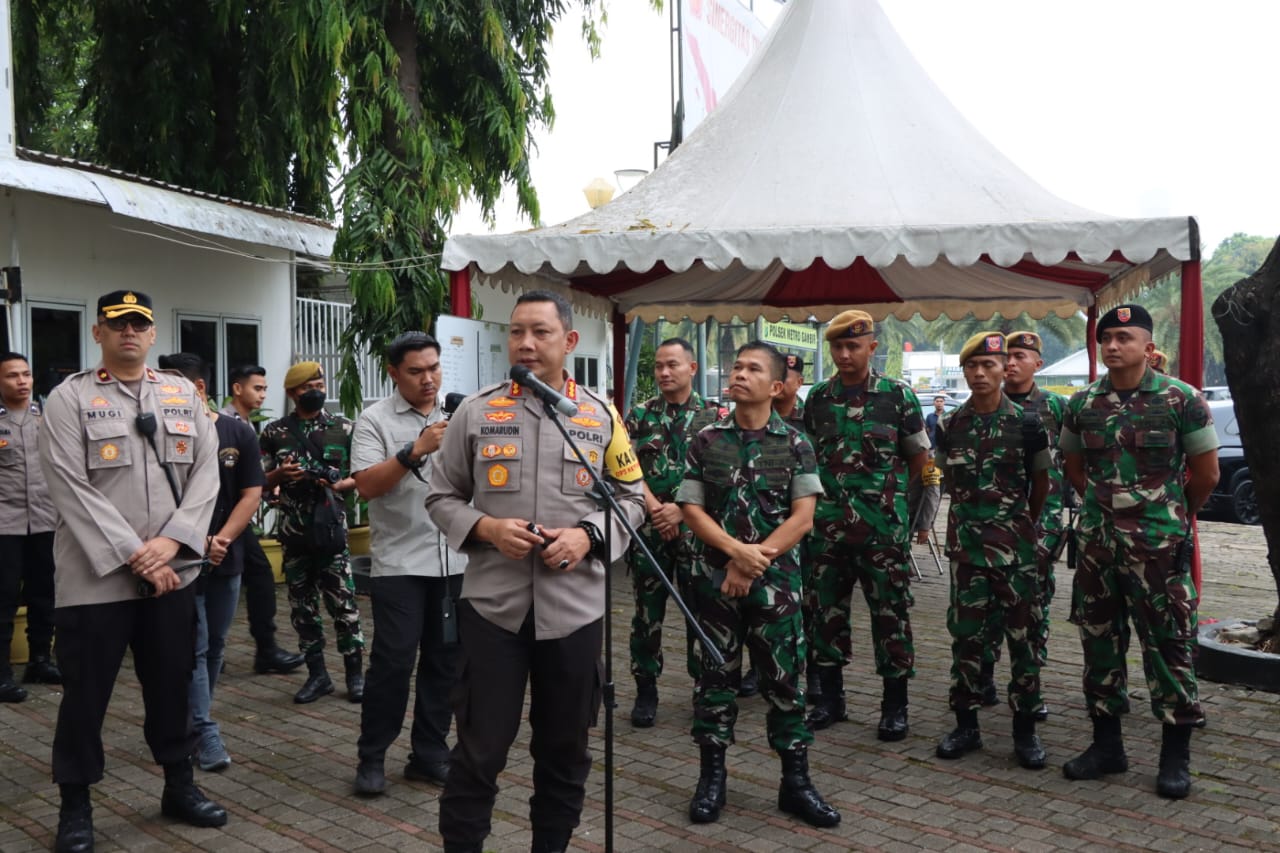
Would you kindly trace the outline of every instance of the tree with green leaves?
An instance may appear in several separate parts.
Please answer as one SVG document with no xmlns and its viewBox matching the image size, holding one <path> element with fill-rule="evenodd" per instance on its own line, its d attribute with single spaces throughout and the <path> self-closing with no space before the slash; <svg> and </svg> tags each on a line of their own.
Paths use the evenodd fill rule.
<svg viewBox="0 0 1280 853">
<path fill-rule="evenodd" d="M 453 212 L 469 197 L 489 216 L 503 186 L 513 186 L 520 211 L 537 222 L 538 203 L 529 172 L 532 130 L 555 117 L 547 83 L 549 38 L 568 5 L 566 0 L 219 0 L 193 4 L 176 0 L 87 0 L 14 0 L 15 33 L 23 34 L 17 65 L 20 141 L 192 188 L 327 218 L 332 213 L 333 173 L 344 162 L 339 186 L 341 218 L 333 259 L 347 270 L 355 305 L 345 339 L 340 398 L 349 412 L 362 403 L 356 361 L 363 351 L 381 352 L 391 337 L 408 328 L 430 328 L 444 307 L 446 286 L 437 261 Z M 68 110 L 91 131 L 92 146 L 61 148 L 53 126 Z M 578 0 L 586 10 L 584 34 L 593 52 L 600 46 L 594 22 L 604 19 L 603 0 Z M 61 88 L 82 81 L 73 100 Z"/>
<path fill-rule="evenodd" d="M 1237 233 L 1221 242 L 1201 269 L 1204 306 L 1212 305 L 1219 296 L 1238 281 L 1253 274 L 1259 269 L 1274 245 L 1275 238 Z M 1170 357 L 1169 373 L 1177 375 L 1182 311 L 1181 276 L 1179 272 L 1163 278 L 1137 297 L 1152 315 L 1154 326 L 1153 336 L 1159 349 Z M 1205 385 L 1219 385 L 1227 382 L 1223 336 L 1206 309 L 1203 335 L 1205 355 Z"/>
</svg>

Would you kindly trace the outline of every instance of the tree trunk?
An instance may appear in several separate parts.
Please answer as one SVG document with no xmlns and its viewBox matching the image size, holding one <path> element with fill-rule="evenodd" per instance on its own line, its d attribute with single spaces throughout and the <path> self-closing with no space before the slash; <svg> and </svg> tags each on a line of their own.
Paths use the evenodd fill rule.
<svg viewBox="0 0 1280 853">
<path fill-rule="evenodd" d="M 1222 293 L 1213 305 L 1212 311 L 1223 337 L 1225 368 L 1234 404 L 1246 461 L 1252 476 L 1268 551 L 1268 562 L 1276 583 L 1278 599 L 1275 614 L 1280 620 L 1280 455 L 1275 452 L 1277 426 L 1280 422 L 1280 241 L 1277 241 L 1266 261 L 1251 277 L 1241 280 Z"/>
<path fill-rule="evenodd" d="M 421 68 L 418 58 L 419 34 L 412 4 L 399 2 L 388 5 L 385 21 L 387 36 L 398 57 L 397 78 L 398 87 L 410 113 L 407 125 L 415 128 L 422 119 L 422 108 L 420 92 L 421 78 Z M 388 111 L 383 115 L 384 138 L 387 149 L 402 162 L 408 162 L 408 155 L 401 137 L 401 127 L 397 117 Z"/>
</svg>

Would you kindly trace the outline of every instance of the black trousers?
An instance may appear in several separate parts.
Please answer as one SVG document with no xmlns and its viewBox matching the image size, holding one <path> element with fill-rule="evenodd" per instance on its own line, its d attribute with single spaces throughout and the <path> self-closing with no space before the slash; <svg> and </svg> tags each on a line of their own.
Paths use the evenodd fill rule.
<svg viewBox="0 0 1280 853">
<path fill-rule="evenodd" d="M 448 759 L 447 737 L 451 720 L 449 696 L 456 680 L 459 644 L 443 645 L 441 624 L 442 606 L 448 593 L 456 600 L 460 596 L 463 576 L 457 573 L 447 579 L 416 576 L 373 577 L 370 581 L 374 630 L 369 667 L 366 674 L 358 752 L 360 760 L 382 761 L 386 751 L 400 734 L 408 701 L 410 681 L 417 657 L 416 694 L 411 738 L 412 755 L 420 762 L 440 762 Z"/>
<path fill-rule="evenodd" d="M 530 817 L 533 831 L 566 831 L 578 826 L 591 764 L 587 735 L 598 714 L 603 680 L 601 663 L 602 623 L 600 619 L 561 639 L 535 641 L 532 609 L 518 633 L 510 633 L 483 619 L 466 600 L 458 607 L 463 667 L 453 697 L 458 740 L 452 752 L 449 776 L 440 801 L 439 831 L 447 843 L 482 843 L 489 833 L 499 777 L 520 725 L 526 682 L 530 684 L 531 753 L 534 760 L 534 792 L 530 800 Z"/>
<path fill-rule="evenodd" d="M 259 649 L 270 649 L 275 645 L 276 585 L 273 571 L 257 537 L 250 532 L 242 535 L 241 540 L 244 550 L 244 567 L 241 582 L 244 591 L 250 633 Z"/>
<path fill-rule="evenodd" d="M 53 774 L 55 783 L 86 785 L 102 780 L 104 765 L 102 726 L 126 648 L 132 649 L 136 674 L 141 685 L 144 708 L 144 735 L 155 761 L 162 765 L 188 760 L 195 745 L 188 702 L 188 688 L 195 660 L 195 586 L 190 584 L 184 588 L 156 598 L 58 608 L 55 612 L 58 663 L 63 677 L 63 691 L 53 743 Z"/>
<path fill-rule="evenodd" d="M 34 656 L 49 654 L 54 630 L 53 618 L 54 592 L 53 532 L 0 536 L 0 677 L 11 676 L 10 652 L 17 609 L 24 601 L 27 607 L 27 636 L 30 653 Z"/>
</svg>

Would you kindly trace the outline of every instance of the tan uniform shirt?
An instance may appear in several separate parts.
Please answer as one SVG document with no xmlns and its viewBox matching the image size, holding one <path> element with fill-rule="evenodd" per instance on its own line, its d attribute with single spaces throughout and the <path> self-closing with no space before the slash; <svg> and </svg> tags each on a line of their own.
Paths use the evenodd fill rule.
<svg viewBox="0 0 1280 853">
<path fill-rule="evenodd" d="M 33 403 L 23 411 L 10 411 L 0 404 L 0 535 L 24 536 L 33 533 L 46 533 L 55 529 L 56 515 L 38 457 L 37 438 L 42 418 L 39 404 Z"/>
<path fill-rule="evenodd" d="M 603 617 L 605 563 L 590 555 L 569 572 L 546 568 L 536 547 L 524 560 L 507 559 L 492 545 L 467 538 L 483 516 L 524 519 L 548 528 L 567 528 L 588 520 L 607 536 L 603 512 L 586 493 L 592 481 L 557 428 L 548 419 L 539 400 L 508 382 L 483 389 L 465 400 L 454 415 L 437 458 L 426 503 L 433 520 L 446 533 L 450 546 L 469 555 L 462 594 L 485 619 L 510 632 L 518 631 L 532 605 L 536 639 L 559 639 Z M 592 466 L 607 481 L 614 481 L 616 498 L 633 526 L 644 520 L 642 478 L 624 428 L 605 400 L 567 381 L 564 393 L 580 405 L 580 416 L 563 421 Z M 613 519 L 610 563 L 624 556 L 630 540 L 619 519 Z"/>
<path fill-rule="evenodd" d="M 127 559 L 150 538 L 163 535 L 183 545 L 175 561 L 195 559 L 204 553 L 206 536 L 219 489 L 217 462 L 218 440 L 214 426 L 197 397 L 192 383 L 176 373 L 147 369 L 136 394 L 101 367 L 70 376 L 54 389 L 48 400 L 39 440 L 40 455 L 58 517 L 54 543 L 56 608 L 138 599 L 136 576 L 125 566 Z M 176 505 L 163 469 L 135 421 L 138 413 L 152 412 L 156 419 L 155 442 L 161 458 L 171 465 L 182 493 L 182 505 Z M 197 578 L 198 568 L 180 573 L 183 587 Z"/>
</svg>

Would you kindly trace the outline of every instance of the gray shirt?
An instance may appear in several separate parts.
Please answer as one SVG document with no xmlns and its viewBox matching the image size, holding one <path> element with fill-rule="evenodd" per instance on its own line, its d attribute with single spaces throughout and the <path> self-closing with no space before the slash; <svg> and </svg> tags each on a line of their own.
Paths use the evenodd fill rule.
<svg viewBox="0 0 1280 853">
<path fill-rule="evenodd" d="M 21 411 L 12 411 L 0 404 L 0 535 L 24 536 L 33 533 L 52 532 L 55 526 L 56 515 L 38 457 L 37 438 L 42 419 L 39 405 L 33 402 L 29 408 Z"/>
<path fill-rule="evenodd" d="M 370 544 L 373 577 L 411 576 L 442 577 L 463 572 L 467 558 L 448 548 L 443 535 L 427 513 L 424 504 L 435 466 L 438 451 L 427 456 L 419 472 L 424 483 L 407 470 L 393 489 L 384 495 L 369 500 Z M 351 472 L 362 471 L 393 457 L 400 448 L 416 439 L 423 428 L 444 419 L 440 400 L 427 416 L 418 412 L 395 390 L 392 395 L 366 408 L 355 423 L 351 447 Z"/>
</svg>

